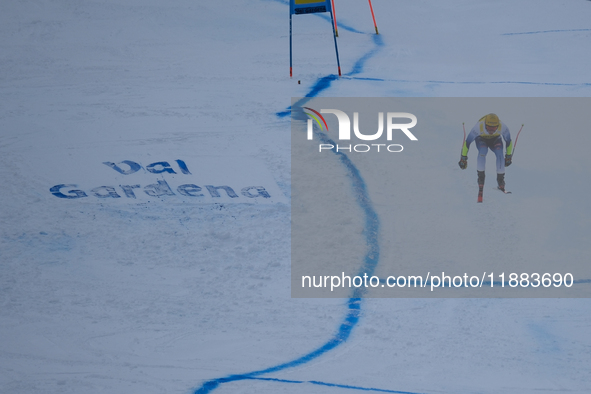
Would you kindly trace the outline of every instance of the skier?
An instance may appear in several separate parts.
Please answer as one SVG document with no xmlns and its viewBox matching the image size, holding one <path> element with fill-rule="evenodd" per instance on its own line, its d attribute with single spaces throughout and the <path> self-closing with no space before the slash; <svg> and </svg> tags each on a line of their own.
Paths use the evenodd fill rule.
<svg viewBox="0 0 591 394">
<path fill-rule="evenodd" d="M 482 196 L 485 177 L 485 166 L 488 149 L 491 149 L 495 153 L 498 189 L 505 192 L 505 167 L 511 165 L 513 145 L 510 132 L 507 126 L 501 122 L 496 114 L 491 113 L 481 118 L 468 135 L 464 142 L 461 153 L 461 158 L 458 164 L 462 170 L 467 169 L 467 156 L 470 145 L 474 140 L 478 150 L 477 168 L 479 191 L 478 202 L 482 202 Z M 503 159 L 503 144 L 502 139 L 504 138 L 506 146 L 505 156 Z"/>
</svg>

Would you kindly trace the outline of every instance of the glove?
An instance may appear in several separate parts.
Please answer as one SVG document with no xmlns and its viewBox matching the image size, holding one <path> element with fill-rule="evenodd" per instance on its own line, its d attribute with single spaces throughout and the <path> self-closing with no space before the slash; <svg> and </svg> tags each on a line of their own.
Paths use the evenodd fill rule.
<svg viewBox="0 0 591 394">
<path fill-rule="evenodd" d="M 507 167 L 511 165 L 512 163 L 512 155 L 505 155 L 505 167 Z"/>
<path fill-rule="evenodd" d="M 461 158 L 458 164 L 461 169 L 463 170 L 467 168 L 468 161 L 467 163 L 468 157 L 466 156 L 461 156 Z"/>
</svg>

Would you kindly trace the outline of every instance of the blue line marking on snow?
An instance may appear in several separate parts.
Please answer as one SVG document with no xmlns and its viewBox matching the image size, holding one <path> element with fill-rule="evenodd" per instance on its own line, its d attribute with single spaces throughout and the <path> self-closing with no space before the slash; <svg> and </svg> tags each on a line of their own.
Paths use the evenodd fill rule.
<svg viewBox="0 0 591 394">
<path fill-rule="evenodd" d="M 545 86 L 559 86 L 582 87 L 591 87 L 591 83 L 569 83 L 547 82 L 521 81 L 456 81 L 434 80 L 417 80 L 391 79 L 364 77 L 360 77 L 350 76 L 354 74 L 351 73 L 341 77 L 334 75 L 330 75 L 319 79 L 306 96 L 297 102 L 295 106 L 302 106 L 323 91 L 329 88 L 332 82 L 339 79 L 358 80 L 382 82 L 411 83 L 447 84 L 481 85 L 492 84 L 534 85 Z M 275 115 L 282 118 L 291 115 L 291 107 L 288 107 L 287 110 L 279 112 Z M 366 61 L 370 58 L 369 54 L 374 55 L 376 51 L 375 48 L 362 58 Z M 356 62 L 356 69 L 362 69 L 362 66 Z"/>
<path fill-rule="evenodd" d="M 343 24 L 341 21 L 337 20 L 337 28 L 340 30 L 346 30 L 354 33 L 361 34 L 368 34 L 366 33 L 358 30 L 346 24 Z M 312 14 L 326 20 L 330 23 L 332 23 L 331 18 L 324 14 L 316 13 L 318 14 Z"/>
<path fill-rule="evenodd" d="M 333 387 L 342 388 L 352 389 L 366 391 L 371 391 L 391 393 L 408 394 L 417 394 L 419 393 L 415 393 L 403 391 L 390 390 L 373 388 L 362 388 L 364 387 L 346 385 L 326 383 L 317 381 L 310 381 L 310 383 L 318 385 Z"/>
<path fill-rule="evenodd" d="M 361 297 L 366 290 L 363 288 L 356 288 L 352 296 L 347 303 L 347 313 L 336 334 L 322 346 L 297 359 L 269 368 L 238 375 L 232 375 L 222 378 L 215 379 L 205 382 L 194 394 L 206 394 L 217 388 L 220 384 L 249 379 L 261 375 L 299 366 L 317 358 L 347 341 L 353 329 L 359 321 L 361 306 Z M 379 247 L 378 240 L 379 222 L 377 213 L 373 209 L 364 180 L 355 166 L 346 155 L 333 149 L 332 151 L 336 154 L 341 162 L 347 169 L 352 180 L 353 195 L 364 212 L 365 224 L 363 233 L 368 247 L 360 272 L 371 276 L 374 272 L 379 260 Z M 322 142 L 336 144 L 323 133 L 317 132 Z"/>
<path fill-rule="evenodd" d="M 250 378 L 248 379 L 255 380 L 284 383 L 297 384 L 311 384 L 315 385 L 342 388 L 364 391 L 368 391 L 388 393 L 405 394 L 421 394 L 423 393 L 418 393 L 403 391 L 392 390 L 375 388 L 368 388 L 364 387 L 347 385 L 330 383 L 318 381 L 301 381 L 291 380 L 272 378 Z"/>
<path fill-rule="evenodd" d="M 495 84 L 516 84 L 531 85 L 554 86 L 558 86 L 587 87 L 591 86 L 591 83 L 569 83 L 547 82 L 523 81 L 456 81 L 434 80 L 419 80 L 397 79 L 374 78 L 366 77 L 357 77 L 343 76 L 342 79 L 361 80 L 383 82 L 410 83 L 419 83 L 442 84 L 463 84 L 467 85 L 472 84 L 476 85 Z"/>
<path fill-rule="evenodd" d="M 536 31 L 528 32 L 508 33 L 501 34 L 506 36 L 519 35 L 526 35 L 539 34 L 552 33 L 573 32 L 580 32 L 591 31 L 591 29 L 568 29 L 560 30 L 555 30 Z"/>
<path fill-rule="evenodd" d="M 347 313 L 336 334 L 322 346 L 295 360 L 262 370 L 254 371 L 246 374 L 234 375 L 207 381 L 201 387 L 195 391 L 195 394 L 206 394 L 217 388 L 220 384 L 254 378 L 260 375 L 279 371 L 304 364 L 326 353 L 347 341 L 353 329 L 359 321 L 361 297 L 365 291 L 361 288 L 356 288 L 352 296 L 347 303 Z M 353 195 L 364 212 L 365 218 L 364 236 L 368 247 L 360 272 L 372 275 L 379 260 L 379 250 L 378 237 L 379 225 L 378 216 L 372 206 L 364 180 L 358 170 L 345 154 L 332 149 L 341 162 L 347 169 L 352 180 Z M 333 80 L 338 79 L 333 74 L 319 79 L 308 94 L 306 98 L 299 101 L 295 106 L 300 107 L 308 100 L 329 88 Z M 377 49 L 373 49 L 357 61 L 351 75 L 361 72 L 366 61 L 377 53 Z M 326 143 L 335 143 L 322 133 L 316 133 Z M 284 117 L 291 114 L 291 110 L 277 113 L 277 117 Z M 381 38 L 373 40 L 379 48 L 384 45 Z M 333 387 L 339 387 L 353 389 L 354 386 L 344 386 L 333 385 Z M 316 382 L 312 384 L 332 385 L 328 383 Z M 355 388 L 359 390 L 367 390 L 362 388 Z M 394 393 L 398 391 L 388 391 Z"/>
<path fill-rule="evenodd" d="M 349 77 L 360 73 L 364 71 L 364 69 L 366 62 L 380 51 L 385 45 L 382 36 L 377 34 L 372 36 L 375 47 L 359 59 L 355 63 L 351 72 L 344 75 Z"/>
<path fill-rule="evenodd" d="M 379 224 L 378 216 L 373 207 L 367 191 L 367 187 L 363 178 L 356 167 L 350 160 L 348 156 L 342 152 L 337 152 L 336 149 L 337 144 L 323 133 L 316 132 L 322 143 L 334 146 L 331 150 L 338 157 L 341 162 L 347 169 L 352 178 L 352 187 L 358 203 L 363 210 L 365 218 L 364 233 L 369 249 L 365 256 L 364 261 L 359 273 L 361 275 L 366 274 L 371 277 L 379 261 L 379 244 L 378 240 Z M 356 288 L 353 297 L 361 297 L 363 293 L 362 288 Z"/>
<path fill-rule="evenodd" d="M 347 80 L 357 80 L 383 82 L 406 83 L 437 84 L 481 85 L 519 85 L 558 86 L 581 87 L 591 87 L 591 83 L 586 82 L 580 83 L 542 82 L 528 81 L 457 81 L 435 80 L 423 80 L 395 79 L 364 77 L 360 77 L 356 76 L 364 71 L 365 65 L 369 59 L 376 55 L 385 44 L 384 43 L 381 35 L 373 35 L 374 48 L 357 60 L 351 72 L 339 77 L 334 74 L 326 76 L 317 80 L 305 97 L 295 103 L 295 106 L 302 106 L 313 98 L 318 96 L 321 92 L 329 88 L 333 81 L 340 79 Z M 276 115 L 281 118 L 291 115 L 291 106 L 284 111 L 278 112 Z M 527 34 L 525 33 L 514 33 L 517 34 Z"/>
</svg>

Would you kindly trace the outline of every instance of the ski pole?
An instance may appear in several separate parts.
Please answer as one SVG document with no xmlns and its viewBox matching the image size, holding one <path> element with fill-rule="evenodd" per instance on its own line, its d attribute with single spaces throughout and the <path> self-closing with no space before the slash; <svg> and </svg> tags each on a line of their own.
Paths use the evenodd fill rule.
<svg viewBox="0 0 591 394">
<path fill-rule="evenodd" d="M 462 150 L 466 139 L 466 134 L 464 122 L 462 123 L 464 135 L 462 145 Z"/>
<path fill-rule="evenodd" d="M 513 149 L 512 156 L 514 155 L 518 138 L 520 134 L 522 129 L 523 129 L 524 124 L 522 124 L 522 125 L 516 136 L 515 141 L 515 143 Z"/>
</svg>

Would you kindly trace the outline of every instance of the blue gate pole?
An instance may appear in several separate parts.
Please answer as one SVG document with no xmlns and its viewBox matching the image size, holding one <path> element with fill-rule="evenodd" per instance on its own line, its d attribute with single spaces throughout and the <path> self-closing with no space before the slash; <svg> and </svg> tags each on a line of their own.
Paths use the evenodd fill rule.
<svg viewBox="0 0 591 394">
<path fill-rule="evenodd" d="M 336 55 L 337 59 L 338 71 L 338 75 L 341 76 L 341 72 L 339 56 L 338 51 L 337 41 L 335 28 L 334 23 L 333 14 L 332 10 L 330 11 L 331 15 L 331 21 L 335 46 Z"/>
</svg>

